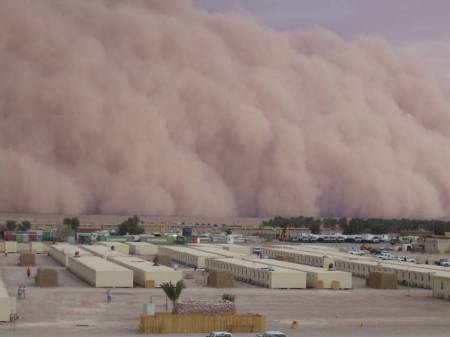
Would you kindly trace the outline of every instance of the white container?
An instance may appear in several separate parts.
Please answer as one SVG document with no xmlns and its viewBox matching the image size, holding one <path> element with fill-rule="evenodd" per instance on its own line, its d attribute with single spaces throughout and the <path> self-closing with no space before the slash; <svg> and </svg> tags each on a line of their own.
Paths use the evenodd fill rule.
<svg viewBox="0 0 450 337">
<path fill-rule="evenodd" d="M 156 312 L 156 307 L 154 303 L 147 303 L 143 304 L 143 315 L 150 316 L 154 316 Z"/>
</svg>

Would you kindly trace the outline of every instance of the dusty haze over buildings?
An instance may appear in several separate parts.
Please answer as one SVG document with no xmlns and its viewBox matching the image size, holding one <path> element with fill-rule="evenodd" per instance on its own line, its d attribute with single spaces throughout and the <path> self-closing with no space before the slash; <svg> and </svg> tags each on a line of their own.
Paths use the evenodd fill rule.
<svg viewBox="0 0 450 337">
<path fill-rule="evenodd" d="M 248 16 L 230 13 L 209 13 L 185 1 L 170 0 L 140 1 L 2 0 L 0 6 L 0 211 L 83 213 L 126 213 L 202 215 L 329 215 L 407 217 L 450 217 L 450 103 L 447 90 L 424 62 L 401 56 L 384 40 L 369 37 L 344 39 L 327 30 L 281 32 L 273 29 Z"/>
</svg>

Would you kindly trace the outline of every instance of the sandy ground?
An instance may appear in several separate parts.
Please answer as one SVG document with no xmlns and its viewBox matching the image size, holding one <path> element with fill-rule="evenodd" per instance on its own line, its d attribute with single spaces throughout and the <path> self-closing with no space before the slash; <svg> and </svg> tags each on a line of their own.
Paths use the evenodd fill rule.
<svg viewBox="0 0 450 337">
<path fill-rule="evenodd" d="M 354 278 L 355 289 L 344 291 L 320 290 L 272 290 L 247 285 L 239 283 L 237 288 L 228 291 L 219 289 L 207 288 L 203 286 L 206 275 L 199 271 L 195 272 L 190 269 L 183 269 L 185 274 L 192 276 L 186 281 L 187 287 L 183 294 L 183 298 L 219 299 L 224 292 L 236 293 L 236 301 L 239 312 L 256 312 L 266 315 L 269 329 L 283 330 L 289 336 L 346 337 L 361 336 L 368 337 L 421 336 L 446 337 L 450 336 L 450 303 L 432 298 L 430 290 L 416 289 L 381 290 L 365 289 L 362 280 Z M 11 293 L 16 293 L 18 284 L 27 284 L 27 299 L 18 301 L 17 308 L 21 319 L 14 325 L 10 323 L 0 325 L 0 336 L 47 337 L 75 336 L 79 337 L 136 336 L 143 303 L 151 301 L 157 304 L 158 311 L 165 311 L 165 297 L 160 289 L 113 289 L 113 303 L 107 304 L 105 290 L 92 288 L 58 265 L 48 256 L 38 256 L 37 262 L 38 266 L 53 266 L 59 268 L 61 286 L 57 288 L 35 288 L 31 279 L 26 278 L 26 267 L 17 267 L 18 254 L 11 254 L 6 258 L 0 256 L 0 263 L 4 280 L 9 286 Z M 293 330 L 289 329 L 292 320 L 299 320 L 299 328 Z M 256 334 L 235 334 L 235 336 L 253 336 Z M 206 336 L 203 333 L 190 336 Z M 159 335 L 163 336 L 183 336 L 181 335 Z"/>
</svg>

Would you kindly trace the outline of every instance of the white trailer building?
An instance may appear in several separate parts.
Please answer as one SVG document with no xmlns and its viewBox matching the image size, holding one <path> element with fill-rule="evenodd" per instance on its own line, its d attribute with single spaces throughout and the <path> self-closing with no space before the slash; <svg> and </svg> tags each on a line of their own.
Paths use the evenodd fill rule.
<svg viewBox="0 0 450 337">
<path fill-rule="evenodd" d="M 140 242 L 130 242 L 128 243 L 130 254 L 139 255 L 157 255 L 158 253 L 158 245 L 150 244 L 152 243 Z"/>
<path fill-rule="evenodd" d="M 93 254 L 82 249 L 78 246 L 65 243 L 59 243 L 49 247 L 49 255 L 63 266 L 68 266 L 68 257 L 73 257 L 77 254 L 80 256 L 92 256 Z"/>
<path fill-rule="evenodd" d="M 154 266 L 153 263 L 134 256 L 129 256 L 124 255 L 120 256 L 110 256 L 108 260 L 122 266 L 133 271 L 134 282 L 139 285 L 145 287 L 145 283 L 150 280 L 154 281 L 154 286 L 159 288 L 161 284 L 165 282 L 170 282 L 175 283 L 182 280 L 182 271 L 173 269 L 169 267 L 163 266 Z"/>
<path fill-rule="evenodd" d="M 222 249 L 222 247 L 216 247 L 209 245 L 204 245 L 201 244 L 197 245 L 191 245 L 188 247 L 202 252 L 209 253 L 211 253 L 222 257 L 237 258 L 242 258 L 250 256 L 248 255 L 237 252 L 230 251 Z"/>
<path fill-rule="evenodd" d="M 68 269 L 77 276 L 96 288 L 100 288 L 104 287 L 111 288 L 118 287 L 129 288 L 133 288 L 133 271 L 122 266 L 120 266 L 107 260 L 97 256 L 82 256 L 80 257 L 69 257 L 68 262 Z"/>
<path fill-rule="evenodd" d="M 334 267 L 336 262 L 336 258 L 317 252 L 298 251 L 298 250 L 283 248 L 272 248 L 264 247 L 262 250 L 263 255 L 267 256 L 273 259 L 281 258 L 285 258 L 292 259 L 293 262 L 300 264 L 327 268 L 331 265 Z"/>
<path fill-rule="evenodd" d="M 96 256 L 98 256 L 104 258 L 108 258 L 111 256 L 126 256 L 129 254 L 125 254 L 119 251 L 113 250 L 111 250 L 111 247 L 100 245 L 84 245 L 80 247 L 86 251 Z"/>
<path fill-rule="evenodd" d="M 348 272 L 329 270 L 323 268 L 310 266 L 276 260 L 270 259 L 247 258 L 246 260 L 255 262 L 270 266 L 278 267 L 305 272 L 307 273 L 307 288 L 342 289 L 352 289 L 352 274 Z"/>
<path fill-rule="evenodd" d="M 206 264 L 205 263 L 207 259 L 215 259 L 223 257 L 216 254 L 204 252 L 190 248 L 178 246 L 160 246 L 159 249 L 160 254 L 170 256 L 172 260 L 184 265 L 199 268 L 205 268 Z"/>
<path fill-rule="evenodd" d="M 96 243 L 99 245 L 105 246 L 110 248 L 113 247 L 113 250 L 118 251 L 124 254 L 129 254 L 130 252 L 130 248 L 128 244 L 123 243 L 119 242 L 107 241 L 100 241 Z"/>
<path fill-rule="evenodd" d="M 0 249 L 2 252 L 11 253 L 17 253 L 18 251 L 18 245 L 16 241 L 5 241 L 0 243 Z"/>
<path fill-rule="evenodd" d="M 43 254 L 45 251 L 45 246 L 43 242 L 42 242 L 36 241 L 38 242 L 30 242 L 29 245 L 29 251 L 32 253 Z"/>
<path fill-rule="evenodd" d="M 16 298 L 9 295 L 7 288 L 4 282 L 0 279 L 0 321 L 3 322 L 8 322 L 11 320 L 12 316 L 16 314 Z"/>
<path fill-rule="evenodd" d="M 299 271 L 272 266 L 268 267 L 267 265 L 245 260 L 229 258 L 225 258 L 223 259 L 209 259 L 206 261 L 207 269 L 212 270 L 226 271 L 233 273 L 235 279 L 252 284 L 273 289 L 302 289 L 306 288 L 306 272 Z"/>
</svg>

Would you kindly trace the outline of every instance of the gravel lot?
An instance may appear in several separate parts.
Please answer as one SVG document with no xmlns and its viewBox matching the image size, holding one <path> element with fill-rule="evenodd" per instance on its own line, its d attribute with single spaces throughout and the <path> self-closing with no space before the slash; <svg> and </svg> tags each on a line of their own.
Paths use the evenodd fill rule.
<svg viewBox="0 0 450 337">
<path fill-rule="evenodd" d="M 364 288 L 364 281 L 354 277 L 355 289 L 342 291 L 307 289 L 309 290 L 271 290 L 238 283 L 238 287 L 230 291 L 203 287 L 206 275 L 200 271 L 195 272 L 191 269 L 183 268 L 185 275 L 190 275 L 183 297 L 208 299 L 219 298 L 225 291 L 236 294 L 236 301 L 239 312 L 256 312 L 266 315 L 269 329 L 282 330 L 290 336 L 344 337 L 361 336 L 370 337 L 419 336 L 448 337 L 450 329 L 450 303 L 432 298 L 430 290 L 417 289 L 377 290 Z M 17 266 L 18 254 L 9 254 L 8 258 L 0 257 L 0 262 L 3 278 L 9 286 L 11 293 L 16 293 L 18 284 L 27 284 L 27 298 L 18 302 L 17 306 L 20 319 L 15 326 L 8 324 L 0 325 L 0 336 L 47 337 L 75 336 L 79 337 L 136 336 L 139 316 L 142 310 L 142 304 L 149 301 L 156 303 L 159 311 L 165 311 L 165 297 L 160 289 L 113 289 L 113 303 L 107 304 L 105 290 L 92 288 L 57 264 L 49 256 L 38 256 L 37 261 L 38 266 L 54 266 L 60 270 L 60 288 L 35 288 L 31 279 L 27 279 L 24 267 Z M 299 327 L 294 330 L 289 329 L 292 320 L 299 320 Z M 236 336 L 254 336 L 254 334 L 236 334 Z M 203 336 L 207 335 L 202 333 L 190 336 Z M 180 335 L 159 335 L 163 336 L 182 336 Z"/>
</svg>

